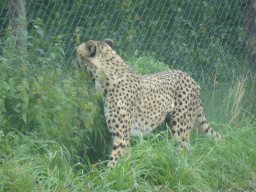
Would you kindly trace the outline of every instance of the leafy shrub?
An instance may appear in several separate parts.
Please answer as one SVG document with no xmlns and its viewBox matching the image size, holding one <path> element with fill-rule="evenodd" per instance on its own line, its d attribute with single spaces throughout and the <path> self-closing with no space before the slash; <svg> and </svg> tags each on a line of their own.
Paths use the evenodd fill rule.
<svg viewBox="0 0 256 192">
<path fill-rule="evenodd" d="M 35 132 L 39 134 L 42 139 L 53 140 L 60 144 L 63 144 L 71 153 L 73 158 L 79 152 L 84 151 L 86 152 L 92 131 L 98 131 L 104 128 L 103 126 L 94 127 L 94 122 L 98 117 L 97 122 L 103 122 L 102 117 L 100 114 L 100 107 L 99 103 L 102 98 L 101 94 L 92 88 L 92 84 L 86 72 L 75 70 L 67 70 L 67 65 L 75 65 L 66 62 L 63 47 L 64 46 L 60 36 L 50 38 L 51 40 L 45 41 L 45 35 L 41 27 L 43 24 L 38 20 L 34 22 L 35 29 L 28 38 L 27 43 L 28 51 L 18 55 L 15 49 L 8 47 L 8 43 L 12 39 L 7 37 L 6 45 L 3 50 L 3 54 L 1 59 L 0 72 L 0 128 L 6 133 L 10 131 L 20 131 L 24 133 L 31 132 Z"/>
<path fill-rule="evenodd" d="M 153 55 L 148 54 L 144 54 L 144 55 L 140 57 L 136 56 L 137 55 L 135 51 L 135 56 L 132 56 L 127 62 L 127 64 L 135 68 L 139 73 L 143 75 L 148 74 L 154 73 L 170 69 L 168 65 L 166 65 L 163 63 L 156 60 Z"/>
</svg>

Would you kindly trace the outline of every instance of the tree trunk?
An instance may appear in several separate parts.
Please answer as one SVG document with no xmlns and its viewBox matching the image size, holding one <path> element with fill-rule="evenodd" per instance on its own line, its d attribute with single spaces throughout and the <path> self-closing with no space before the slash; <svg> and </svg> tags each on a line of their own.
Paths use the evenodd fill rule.
<svg viewBox="0 0 256 192">
<path fill-rule="evenodd" d="M 24 35 L 26 30 L 26 15 L 25 0 L 10 0 L 10 5 L 9 22 L 11 29 L 11 36 L 15 37 L 13 41 L 11 41 L 11 46 L 16 48 L 18 49 L 18 53 L 21 53 L 19 48 L 23 48 L 25 51 L 27 48 L 26 43 L 26 39 Z"/>
</svg>

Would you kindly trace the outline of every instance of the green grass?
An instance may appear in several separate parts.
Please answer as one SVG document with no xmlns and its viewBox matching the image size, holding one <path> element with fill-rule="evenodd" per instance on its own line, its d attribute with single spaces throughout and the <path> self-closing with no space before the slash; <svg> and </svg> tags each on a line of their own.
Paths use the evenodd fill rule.
<svg viewBox="0 0 256 192">
<path fill-rule="evenodd" d="M 179 151 L 174 147 L 173 142 L 168 139 L 166 132 L 162 132 L 146 140 L 142 138 L 137 139 L 137 143 L 132 149 L 131 157 L 120 162 L 120 165 L 106 172 L 99 172 L 97 180 L 92 180 L 91 175 L 95 175 L 95 170 L 87 174 L 89 179 L 85 180 L 85 185 L 91 186 L 90 190 L 95 190 L 104 189 L 103 191 L 117 190 L 134 191 L 161 191 L 218 191 L 232 191 L 239 190 L 252 191 L 256 189 L 256 165 L 255 161 L 256 155 L 256 147 L 255 140 L 256 132 L 254 126 L 245 120 L 239 127 L 233 129 L 228 126 L 223 126 L 222 132 L 225 136 L 222 140 L 216 141 L 212 138 L 203 136 L 194 131 L 192 135 L 192 142 L 194 149 L 189 155 L 184 151 Z"/>
<path fill-rule="evenodd" d="M 205 136 L 195 130 L 191 136 L 191 142 L 194 149 L 189 155 L 184 151 L 178 151 L 174 146 L 173 140 L 168 137 L 167 131 L 160 132 L 146 137 L 139 137 L 134 139 L 130 158 L 124 157 L 115 168 L 110 170 L 106 169 L 104 162 L 98 164 L 86 166 L 81 164 L 70 166 L 69 154 L 65 147 L 61 146 L 54 142 L 48 141 L 38 141 L 35 135 L 25 136 L 21 134 L 2 136 L 0 146 L 1 151 L 0 172 L 0 191 L 252 191 L 256 190 L 256 134 L 255 123 L 251 123 L 246 119 L 231 127 L 228 125 L 219 125 L 223 139 L 215 141 L 213 138 Z"/>
<path fill-rule="evenodd" d="M 247 117 L 249 117 L 251 120 L 256 119 L 250 113 L 252 107 L 249 101 L 254 104 L 254 98 L 250 97 L 249 99 L 248 95 L 254 95 L 253 90 L 254 86 L 250 86 L 246 85 L 252 80 L 242 76 L 243 77 L 234 78 L 233 81 L 229 82 L 228 85 L 220 85 L 212 83 L 215 86 L 212 88 L 206 85 L 202 87 L 206 87 L 201 94 L 201 98 L 203 103 L 204 111 L 206 114 L 208 120 L 215 122 L 220 122 L 226 124 L 233 124 Z"/>
</svg>

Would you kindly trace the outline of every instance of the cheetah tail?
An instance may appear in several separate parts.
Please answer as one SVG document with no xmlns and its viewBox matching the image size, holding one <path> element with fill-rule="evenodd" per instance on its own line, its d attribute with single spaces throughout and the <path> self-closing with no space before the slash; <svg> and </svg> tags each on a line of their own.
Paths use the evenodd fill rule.
<svg viewBox="0 0 256 192">
<path fill-rule="evenodd" d="M 196 127 L 202 132 L 206 134 L 214 136 L 214 137 L 219 139 L 222 137 L 219 135 L 212 129 L 207 121 L 207 120 L 204 114 L 202 104 L 200 100 L 200 105 L 198 106 L 200 106 L 197 112 L 197 116 L 195 122 Z"/>
</svg>

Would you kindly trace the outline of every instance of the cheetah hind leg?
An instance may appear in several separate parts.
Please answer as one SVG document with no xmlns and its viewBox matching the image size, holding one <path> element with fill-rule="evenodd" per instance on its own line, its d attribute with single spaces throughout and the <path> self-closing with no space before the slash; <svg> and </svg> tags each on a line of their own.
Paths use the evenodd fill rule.
<svg viewBox="0 0 256 192">
<path fill-rule="evenodd" d="M 221 139 L 221 136 L 219 135 L 212 129 L 207 121 L 207 120 L 204 114 L 202 104 L 200 100 L 200 106 L 197 112 L 197 116 L 195 120 L 195 124 L 196 126 L 202 133 L 214 136 L 217 139 Z"/>
<path fill-rule="evenodd" d="M 193 123 L 192 119 L 179 121 L 179 116 L 176 117 L 171 115 L 166 119 L 168 119 L 167 124 L 169 128 L 171 128 L 174 139 L 177 145 L 178 150 L 184 149 L 189 152 L 189 151 L 193 150 L 193 149 L 189 142 L 189 138 L 191 129 L 193 125 Z M 181 115 L 180 116 L 185 116 L 183 115 L 188 113 L 184 112 L 184 114 L 179 114 Z"/>
</svg>

